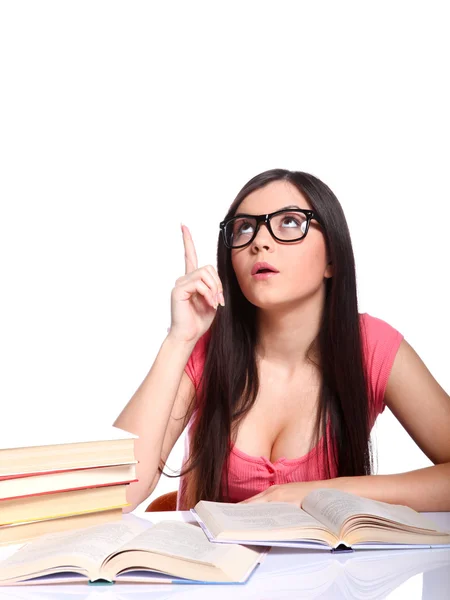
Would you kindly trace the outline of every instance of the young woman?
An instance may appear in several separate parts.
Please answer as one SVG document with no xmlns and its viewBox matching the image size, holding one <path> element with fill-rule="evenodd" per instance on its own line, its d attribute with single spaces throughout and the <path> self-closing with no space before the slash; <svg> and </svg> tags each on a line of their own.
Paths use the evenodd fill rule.
<svg viewBox="0 0 450 600">
<path fill-rule="evenodd" d="M 220 226 L 218 245 L 218 272 L 212 265 L 198 267 L 194 244 L 187 227 L 182 226 L 185 254 L 185 274 L 177 280 L 171 295 L 171 326 L 150 371 L 114 424 L 139 436 L 136 446 L 138 483 L 129 485 L 127 513 L 147 498 L 155 488 L 170 451 L 187 424 L 187 446 L 176 508 L 189 509 L 200 499 L 246 502 L 285 501 L 300 505 L 304 496 L 315 487 L 334 487 L 373 499 L 410 506 L 419 511 L 450 511 L 450 399 L 403 336 L 386 322 L 358 311 L 354 257 L 348 228 L 340 203 L 327 185 L 310 174 L 277 169 L 255 176 L 241 189 Z M 395 475 L 373 475 L 370 431 L 386 404 L 435 466 Z"/>
</svg>

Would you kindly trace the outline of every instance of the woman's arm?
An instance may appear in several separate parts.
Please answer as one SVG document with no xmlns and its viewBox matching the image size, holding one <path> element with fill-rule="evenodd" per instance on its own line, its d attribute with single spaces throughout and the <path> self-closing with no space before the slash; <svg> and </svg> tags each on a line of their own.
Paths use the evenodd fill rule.
<svg viewBox="0 0 450 600">
<path fill-rule="evenodd" d="M 158 467 L 161 457 L 165 460 L 176 441 L 183 430 L 185 416 L 195 389 L 189 377 L 183 372 L 195 344 L 173 341 L 169 334 L 162 344 L 158 354 L 149 372 L 135 393 L 112 425 L 140 436 L 135 441 L 135 454 L 137 461 L 137 477 L 139 481 L 131 484 L 127 487 L 127 500 L 132 505 L 125 508 L 123 512 L 130 512 L 151 494 L 159 479 Z"/>
<path fill-rule="evenodd" d="M 406 341 L 402 340 L 394 361 L 385 391 L 385 402 L 415 442 L 435 465 L 433 466 L 398 474 L 343 477 L 325 480 L 284 484 L 272 487 L 244 502 L 285 501 L 300 504 L 307 493 L 318 487 L 331 487 L 376 500 L 409 506 L 418 511 L 427 512 L 450 511 L 450 397 L 436 381 L 415 351 Z"/>
<path fill-rule="evenodd" d="M 435 465 L 450 462 L 450 397 L 434 378 L 418 355 L 405 339 L 403 340 L 396 355 L 385 392 L 385 402 L 415 442 Z"/>
<path fill-rule="evenodd" d="M 197 343 L 210 327 L 215 316 L 219 301 L 224 305 L 222 284 L 214 266 L 210 265 L 199 268 L 194 244 L 188 228 L 181 225 L 185 254 L 185 275 L 177 279 L 171 293 L 171 321 L 170 332 L 164 341 L 150 371 L 113 425 L 140 436 L 135 442 L 135 453 L 138 461 L 137 472 L 138 481 L 129 485 L 127 491 L 127 501 L 132 504 L 124 512 L 130 512 L 151 494 L 159 479 L 158 468 L 161 458 L 165 461 L 172 448 L 182 431 L 187 420 L 187 414 L 195 393 L 195 388 L 188 375 L 183 373 L 189 359 Z"/>
<path fill-rule="evenodd" d="M 419 447 L 435 466 L 398 474 L 336 478 L 334 486 L 329 479 L 330 486 L 382 501 L 407 505 L 419 511 L 450 511 L 450 397 L 437 382 L 418 355 L 405 339 L 397 352 L 385 391 L 385 403 Z"/>
</svg>

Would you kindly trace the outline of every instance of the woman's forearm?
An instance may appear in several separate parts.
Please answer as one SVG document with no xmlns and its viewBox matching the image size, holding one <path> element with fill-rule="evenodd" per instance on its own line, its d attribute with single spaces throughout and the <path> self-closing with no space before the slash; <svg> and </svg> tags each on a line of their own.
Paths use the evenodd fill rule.
<svg viewBox="0 0 450 600">
<path fill-rule="evenodd" d="M 330 487 L 380 501 L 408 506 L 419 512 L 431 512 L 450 511 L 450 462 L 436 465 L 398 474 L 340 477 L 321 482 L 326 487 Z"/>
<path fill-rule="evenodd" d="M 132 503 L 131 510 L 146 498 L 151 492 L 158 480 L 158 468 L 164 439 L 169 420 L 184 369 L 195 344 L 176 341 L 170 338 L 170 333 L 163 342 L 150 370 L 141 384 L 115 421 L 113 425 L 140 437 L 135 440 L 135 454 L 138 462 L 136 470 L 139 481 L 130 484 L 127 490 L 127 501 Z"/>
</svg>

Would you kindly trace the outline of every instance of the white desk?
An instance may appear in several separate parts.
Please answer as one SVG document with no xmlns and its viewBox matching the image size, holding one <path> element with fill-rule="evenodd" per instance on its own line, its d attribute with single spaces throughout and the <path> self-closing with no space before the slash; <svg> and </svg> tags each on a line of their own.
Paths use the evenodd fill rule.
<svg viewBox="0 0 450 600">
<path fill-rule="evenodd" d="M 290 598 L 361 599 L 401 598 L 431 600 L 448 600 L 450 596 L 450 549 L 391 550 L 363 551 L 338 555 L 322 551 L 313 552 L 288 548 L 272 548 L 261 565 L 256 570 L 246 584 L 241 585 L 117 584 L 102 586 L 90 586 L 86 584 L 9 587 L 0 587 L 0 600 L 136 600 L 176 598 L 177 600 L 198 599 L 210 600 L 252 598 L 256 600 L 269 599 L 273 600 Z M 127 520 L 142 518 L 155 522 L 166 519 L 174 519 L 194 522 L 189 512 L 146 513 L 138 509 L 133 513 L 122 516 Z M 423 513 L 441 527 L 450 531 L 450 513 Z M 0 547 L 0 561 L 21 546 Z"/>
</svg>

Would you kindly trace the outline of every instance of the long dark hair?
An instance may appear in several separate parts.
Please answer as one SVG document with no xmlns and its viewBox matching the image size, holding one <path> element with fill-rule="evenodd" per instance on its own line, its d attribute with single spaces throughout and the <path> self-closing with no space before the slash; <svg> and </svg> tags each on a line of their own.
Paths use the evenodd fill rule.
<svg viewBox="0 0 450 600">
<path fill-rule="evenodd" d="M 273 181 L 284 180 L 296 187 L 307 199 L 320 220 L 325 238 L 329 260 L 333 263 L 333 276 L 325 280 L 325 302 L 318 336 L 308 350 L 318 352 L 321 381 L 318 408 L 313 437 L 318 444 L 320 432 L 324 432 L 325 470 L 327 479 L 333 471 L 339 476 L 369 475 L 372 471 L 372 454 L 367 379 L 362 352 L 362 342 L 358 309 L 354 255 L 347 223 L 340 203 L 329 187 L 318 178 L 308 173 L 281 169 L 273 169 L 257 175 L 245 184 L 231 205 L 225 218 L 233 216 L 240 204 L 247 195 Z M 240 289 L 231 261 L 231 251 L 227 249 L 219 235 L 217 251 L 218 274 L 223 284 L 225 305 L 218 310 L 209 331 L 210 337 L 202 380 L 202 393 L 195 399 L 196 407 L 191 439 L 189 460 L 182 474 L 187 476 L 187 505 L 181 508 L 190 508 L 199 500 L 227 500 L 227 490 L 222 488 L 222 473 L 227 467 L 232 438 L 239 422 L 248 412 L 256 400 L 259 384 L 255 352 L 257 336 L 256 321 L 256 307 L 247 300 Z M 328 420 L 331 434 L 331 447 L 326 433 Z"/>
</svg>

